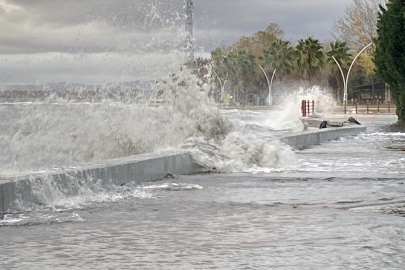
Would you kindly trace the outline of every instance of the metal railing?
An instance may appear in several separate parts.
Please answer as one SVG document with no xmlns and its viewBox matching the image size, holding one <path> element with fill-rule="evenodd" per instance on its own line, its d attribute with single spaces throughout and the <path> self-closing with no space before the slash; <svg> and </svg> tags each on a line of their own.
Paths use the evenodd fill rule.
<svg viewBox="0 0 405 270">
<path fill-rule="evenodd" d="M 378 113 L 384 112 L 391 113 L 391 102 L 390 100 L 386 101 L 386 109 L 384 108 L 383 110 L 381 107 L 382 103 L 381 100 L 377 99 L 376 105 L 378 106 L 372 111 L 376 111 Z M 355 114 L 358 114 L 359 112 L 359 104 L 356 98 L 354 101 L 354 107 L 353 107 Z M 371 100 L 367 99 L 366 104 L 366 109 L 365 113 L 368 114 L 371 112 L 370 107 L 370 101 Z M 347 103 L 345 102 L 343 111 L 345 115 L 346 113 L 347 115 Z"/>
</svg>

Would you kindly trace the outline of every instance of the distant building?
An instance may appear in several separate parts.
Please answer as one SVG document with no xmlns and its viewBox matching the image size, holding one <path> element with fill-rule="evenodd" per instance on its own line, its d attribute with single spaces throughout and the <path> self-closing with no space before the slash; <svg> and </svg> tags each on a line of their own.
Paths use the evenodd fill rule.
<svg viewBox="0 0 405 270">
<path fill-rule="evenodd" d="M 373 103 L 375 103 L 377 99 L 384 102 L 391 100 L 391 95 L 389 85 L 383 82 L 379 83 L 374 84 L 374 91 L 373 89 L 373 85 L 370 84 L 357 87 L 353 88 L 352 93 L 352 98 L 357 99 L 360 103 L 364 103 L 368 100 Z"/>
</svg>

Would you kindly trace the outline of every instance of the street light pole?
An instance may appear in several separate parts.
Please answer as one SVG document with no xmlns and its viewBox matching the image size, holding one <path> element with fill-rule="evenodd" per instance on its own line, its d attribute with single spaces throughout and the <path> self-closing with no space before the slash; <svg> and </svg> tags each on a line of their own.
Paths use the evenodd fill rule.
<svg viewBox="0 0 405 270">
<path fill-rule="evenodd" d="M 276 72 L 276 68 L 274 71 L 271 79 L 270 81 L 266 73 L 262 67 L 260 66 L 262 65 L 258 65 L 264 74 L 266 78 L 268 84 L 269 90 L 269 96 L 268 100 L 269 106 L 273 105 L 272 100 L 272 88 L 273 80 Z"/>
<path fill-rule="evenodd" d="M 221 98 L 222 102 L 224 102 L 223 97 L 224 88 L 225 80 L 223 85 L 221 81 L 221 80 L 217 73 L 212 69 L 211 70 L 216 76 L 220 84 L 221 90 Z"/>
<path fill-rule="evenodd" d="M 272 89 L 272 87 L 275 74 L 277 69 L 276 68 L 273 72 L 271 79 L 270 86 L 271 91 Z M 272 100 L 271 99 L 272 102 L 271 103 L 274 101 Z M 271 105 L 273 105 L 272 103 Z"/>
<path fill-rule="evenodd" d="M 356 56 L 352 62 L 350 66 L 347 74 L 345 79 L 345 77 L 343 71 L 340 65 L 333 55 L 332 57 L 333 59 L 339 68 L 340 71 L 343 79 L 344 89 L 344 93 L 343 100 L 345 108 L 344 110 L 346 114 L 347 97 L 348 83 L 349 76 L 352 68 L 356 60 L 360 55 L 363 51 L 373 44 L 374 43 L 369 43 L 371 44 L 366 45 Z"/>
<path fill-rule="evenodd" d="M 346 88 L 347 90 L 346 83 L 346 79 L 343 71 L 339 63 L 335 58 L 333 55 L 332 58 L 334 60 L 338 67 L 341 73 L 341 75 L 343 80 L 344 94 L 343 101 L 345 100 L 345 96 L 347 99 L 346 92 Z"/>
</svg>

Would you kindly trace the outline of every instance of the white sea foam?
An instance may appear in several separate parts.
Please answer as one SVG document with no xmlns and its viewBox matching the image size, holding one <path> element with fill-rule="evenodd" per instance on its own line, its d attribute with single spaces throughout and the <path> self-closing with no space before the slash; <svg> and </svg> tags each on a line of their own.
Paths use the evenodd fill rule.
<svg viewBox="0 0 405 270">
<path fill-rule="evenodd" d="M 148 106 L 148 102 L 121 102 L 79 103 L 63 99 L 19 105 L 0 106 L 0 110 L 14 114 L 2 135 L 0 142 L 4 148 L 1 158 L 3 172 L 10 174 L 14 171 L 48 169 L 57 166 L 64 167 L 132 155 L 173 151 L 184 148 L 190 151 L 197 161 L 206 166 L 225 172 L 245 171 L 252 167 L 277 168 L 287 166 L 296 162 L 295 156 L 290 147 L 282 143 L 274 136 L 283 132 L 295 132 L 304 129 L 300 117 L 300 101 L 303 97 L 316 99 L 322 92 L 317 88 L 311 89 L 303 95 L 302 91 L 288 98 L 281 109 L 273 111 L 252 112 L 232 111 L 221 111 L 209 98 L 206 90 L 199 86 L 199 81 L 185 69 L 176 74 L 167 76 L 157 90 L 163 90 L 158 107 Z M 326 108 L 332 103 L 326 98 L 320 104 L 320 108 Z"/>
<path fill-rule="evenodd" d="M 158 106 L 148 106 L 149 102 L 142 97 L 128 102 L 116 102 L 108 101 L 80 103 L 64 99 L 49 99 L 45 101 L 20 104 L 8 104 L 0 107 L 1 111 L 10 118 L 1 126 L 0 144 L 4 149 L 0 157 L 3 175 L 41 170 L 51 172 L 54 166 L 65 168 L 74 166 L 79 169 L 84 163 L 146 153 L 161 153 L 174 152 L 185 149 L 190 152 L 196 161 L 207 168 L 221 172 L 266 172 L 281 171 L 295 166 L 298 158 L 292 149 L 278 139 L 279 135 L 303 130 L 303 126 L 300 120 L 300 101 L 303 97 L 302 93 L 291 96 L 280 109 L 271 111 L 257 111 L 221 110 L 208 96 L 207 85 L 202 85 L 186 68 L 162 79 L 155 93 L 160 92 Z M 69 180 L 74 187 L 73 189 L 57 185 L 45 174 L 38 183 L 38 178 L 31 178 L 32 194 L 37 200 L 38 204 L 21 205 L 20 209 L 29 209 L 43 206 L 53 209 L 79 209 L 83 206 L 94 203 L 119 201 L 134 198 L 153 198 L 148 188 L 144 189 L 120 187 L 118 189 L 102 187 L 99 183 L 73 178 Z M 310 89 L 304 98 L 314 98 L 322 92 L 318 89 Z M 329 100 L 325 98 L 325 102 L 318 102 L 324 107 L 330 106 Z M 172 189 L 179 188 L 172 185 Z"/>
<path fill-rule="evenodd" d="M 216 137 L 226 135 L 232 126 L 227 119 L 221 115 L 218 109 L 209 99 L 206 92 L 197 87 L 197 80 L 185 71 L 176 78 L 169 78 L 165 89 L 164 104 L 158 107 L 152 107 L 147 105 L 105 102 L 99 103 L 76 103 L 65 100 L 50 100 L 46 103 L 36 103 L 12 108 L 8 106 L 0 106 L 2 112 L 14 114 L 4 126 L 0 140 L 0 144 L 4 147 L 1 156 L 2 170 L 14 170 L 19 171 L 29 169 L 49 168 L 49 166 L 67 166 L 74 164 L 97 161 L 131 155 L 154 152 L 181 146 L 188 137 L 199 137 L 209 140 Z M 179 81 L 183 82 L 183 86 L 178 86 Z"/>
</svg>

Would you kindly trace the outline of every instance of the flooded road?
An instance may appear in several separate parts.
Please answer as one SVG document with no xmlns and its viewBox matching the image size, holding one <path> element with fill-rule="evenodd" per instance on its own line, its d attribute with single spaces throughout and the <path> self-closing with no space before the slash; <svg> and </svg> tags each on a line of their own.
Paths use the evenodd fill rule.
<svg viewBox="0 0 405 270">
<path fill-rule="evenodd" d="M 174 190 L 164 186 L 168 181 L 154 183 L 151 188 L 144 187 L 153 197 L 135 199 L 94 205 L 68 211 L 81 217 L 80 221 L 46 223 L 34 226 L 1 227 L 0 258 L 2 269 L 66 269 L 70 268 L 93 269 L 315 269 L 402 269 L 405 262 L 405 231 L 403 215 L 389 213 L 389 209 L 395 206 L 405 206 L 404 196 L 405 190 L 404 180 L 342 179 L 301 179 L 243 174 L 239 175 L 210 175 L 182 176 L 170 182 L 198 185 L 203 189 Z"/>
</svg>

